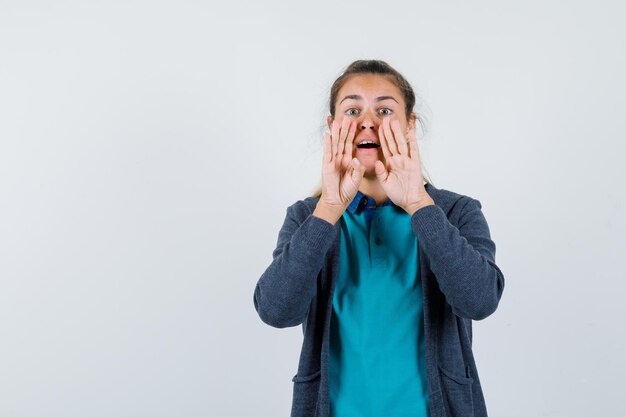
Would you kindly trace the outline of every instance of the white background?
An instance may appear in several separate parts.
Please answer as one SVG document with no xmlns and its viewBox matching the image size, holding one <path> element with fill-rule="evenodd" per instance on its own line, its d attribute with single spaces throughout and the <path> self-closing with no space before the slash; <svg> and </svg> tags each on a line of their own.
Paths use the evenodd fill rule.
<svg viewBox="0 0 626 417">
<path fill-rule="evenodd" d="M 431 130 L 420 142 L 423 163 L 435 186 L 480 199 L 497 249 L 496 260 L 507 280 L 500 306 L 493 315 L 474 324 L 474 352 L 490 416 L 622 416 L 626 342 L 623 323 L 625 232 L 626 50 L 623 1 L 543 1 L 321 2 L 220 2 L 143 0 L 130 2 L 0 1 L 0 417 L 275 416 L 288 416 L 302 335 L 301 327 L 275 329 L 262 323 L 251 299 L 256 282 L 268 264 L 288 205 L 309 195 L 320 179 L 321 143 L 330 86 L 342 69 L 355 59 L 385 59 L 413 84 L 431 114 Z"/>
</svg>

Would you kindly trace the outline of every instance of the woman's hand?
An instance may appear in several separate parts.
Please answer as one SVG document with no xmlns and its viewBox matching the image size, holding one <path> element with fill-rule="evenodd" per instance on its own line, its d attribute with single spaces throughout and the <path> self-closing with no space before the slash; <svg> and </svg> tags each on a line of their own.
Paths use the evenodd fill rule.
<svg viewBox="0 0 626 417">
<path fill-rule="evenodd" d="M 386 164 L 379 160 L 375 162 L 375 171 L 378 179 L 387 195 L 393 202 L 411 215 L 417 210 L 427 205 L 435 204 L 424 188 L 418 149 L 414 128 L 410 129 L 407 134 L 408 140 L 402 132 L 400 126 L 400 122 L 396 119 L 392 121 L 387 116 L 379 127 L 379 138 Z"/>
<path fill-rule="evenodd" d="M 334 224 L 341 216 L 353 199 L 357 192 L 366 168 L 359 162 L 357 158 L 353 158 L 353 145 L 356 129 L 356 123 L 349 118 L 344 117 L 341 124 L 333 120 L 331 133 L 324 132 L 322 171 L 322 193 L 315 213 L 328 220 Z"/>
</svg>

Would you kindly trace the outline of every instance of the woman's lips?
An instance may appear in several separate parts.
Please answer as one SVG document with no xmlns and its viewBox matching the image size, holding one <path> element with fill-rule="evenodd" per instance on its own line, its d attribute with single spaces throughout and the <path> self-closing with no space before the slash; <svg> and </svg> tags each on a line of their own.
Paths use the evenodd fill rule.
<svg viewBox="0 0 626 417">
<path fill-rule="evenodd" d="M 381 148 L 359 148 L 357 147 L 356 149 L 357 153 L 373 154 L 377 154 L 378 152 Z"/>
</svg>

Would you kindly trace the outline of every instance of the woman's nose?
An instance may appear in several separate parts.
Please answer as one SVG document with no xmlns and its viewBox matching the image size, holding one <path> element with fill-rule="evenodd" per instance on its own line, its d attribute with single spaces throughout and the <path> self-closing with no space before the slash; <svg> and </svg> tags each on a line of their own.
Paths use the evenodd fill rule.
<svg viewBox="0 0 626 417">
<path fill-rule="evenodd" d="M 371 129 L 375 129 L 375 125 L 373 121 L 370 117 L 364 117 L 361 121 L 360 126 L 361 130 L 365 130 L 369 128 Z"/>
</svg>

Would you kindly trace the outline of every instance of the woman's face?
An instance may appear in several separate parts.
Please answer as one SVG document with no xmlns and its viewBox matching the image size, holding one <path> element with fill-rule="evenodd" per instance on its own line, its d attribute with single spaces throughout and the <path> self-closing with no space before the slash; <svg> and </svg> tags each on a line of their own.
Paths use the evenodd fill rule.
<svg viewBox="0 0 626 417">
<path fill-rule="evenodd" d="M 350 76 L 339 91 L 335 105 L 335 119 L 340 125 L 345 117 L 349 118 L 357 122 L 355 137 L 353 144 L 353 153 L 366 168 L 365 177 L 375 177 L 374 165 L 376 160 L 380 160 L 386 164 L 383 153 L 381 148 L 357 148 L 356 145 L 365 139 L 372 139 L 377 145 L 381 143 L 378 133 L 378 129 L 384 118 L 396 119 L 400 121 L 400 127 L 406 138 L 407 133 L 415 124 L 415 114 L 411 112 L 411 119 L 407 121 L 405 113 L 405 103 L 400 90 L 387 77 L 374 74 L 359 74 Z M 330 130 L 332 131 L 332 116 L 328 116 L 327 121 Z"/>
</svg>

